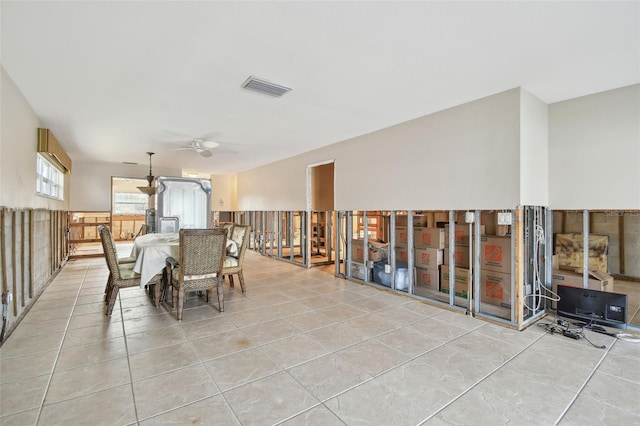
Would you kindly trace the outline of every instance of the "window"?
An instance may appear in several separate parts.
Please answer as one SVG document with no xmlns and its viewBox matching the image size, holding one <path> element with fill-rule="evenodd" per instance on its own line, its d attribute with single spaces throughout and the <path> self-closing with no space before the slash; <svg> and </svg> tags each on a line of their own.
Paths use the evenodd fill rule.
<svg viewBox="0 0 640 426">
<path fill-rule="evenodd" d="M 64 200 L 64 174 L 45 158 L 39 154 L 37 156 L 37 174 L 36 191 L 38 195 L 50 197 L 60 200 Z"/>
<path fill-rule="evenodd" d="M 146 210 L 148 207 L 148 195 L 141 193 L 128 193 L 114 192 L 114 202 L 113 215 L 144 215 Z"/>
</svg>

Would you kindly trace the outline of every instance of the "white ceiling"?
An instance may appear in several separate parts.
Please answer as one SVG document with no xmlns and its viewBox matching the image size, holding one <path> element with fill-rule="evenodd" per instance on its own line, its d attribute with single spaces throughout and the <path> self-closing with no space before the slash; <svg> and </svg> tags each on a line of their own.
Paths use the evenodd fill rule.
<svg viewBox="0 0 640 426">
<path fill-rule="evenodd" d="M 185 172 L 216 174 L 235 173 L 383 128 L 475 99 L 520 86 L 548 104 L 640 82 L 640 2 L 397 2 L 259 2 L 1 1 L 1 63 L 47 128 L 52 129 L 73 160 L 116 162 L 131 161 L 148 165 L 147 151 L 154 151 L 153 165 L 183 168 Z M 240 88 L 250 74 L 294 89 L 282 98 L 274 98 Z M 217 140 L 223 149 L 207 160 L 193 151 L 173 151 L 196 136 Z"/>
</svg>

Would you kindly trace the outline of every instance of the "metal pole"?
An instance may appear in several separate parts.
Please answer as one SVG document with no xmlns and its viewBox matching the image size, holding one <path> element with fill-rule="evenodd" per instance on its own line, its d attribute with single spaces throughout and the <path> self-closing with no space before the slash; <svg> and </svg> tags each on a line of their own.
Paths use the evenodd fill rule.
<svg viewBox="0 0 640 426">
<path fill-rule="evenodd" d="M 413 211 L 408 209 L 407 214 L 407 236 L 408 256 L 407 275 L 408 293 L 413 294 L 414 289 L 413 286 L 413 275 L 415 260 L 414 238 L 413 225 Z"/>
<path fill-rule="evenodd" d="M 455 213 L 452 209 L 449 212 L 449 290 L 449 302 L 450 306 L 455 306 L 455 240 Z"/>
<path fill-rule="evenodd" d="M 480 267 L 481 245 L 481 214 L 480 210 L 475 210 L 474 217 L 474 225 L 475 230 L 474 237 L 474 243 L 475 247 L 473 259 L 475 272 L 474 279 L 474 287 L 472 295 L 470 295 L 470 300 L 472 296 L 474 301 L 472 314 L 476 312 L 480 312 L 481 292 L 481 271 Z"/>
<path fill-rule="evenodd" d="M 396 211 L 390 211 L 390 236 L 388 248 L 389 252 L 389 261 L 391 273 L 391 278 L 390 285 L 392 289 L 395 289 L 395 280 L 396 262 L 395 245 L 396 237 L 395 239 L 396 221 Z"/>
<path fill-rule="evenodd" d="M 583 214 L 583 288 L 588 288 L 588 284 L 589 274 L 588 272 L 589 268 L 589 235 L 590 223 L 589 210 L 584 209 Z"/>
</svg>

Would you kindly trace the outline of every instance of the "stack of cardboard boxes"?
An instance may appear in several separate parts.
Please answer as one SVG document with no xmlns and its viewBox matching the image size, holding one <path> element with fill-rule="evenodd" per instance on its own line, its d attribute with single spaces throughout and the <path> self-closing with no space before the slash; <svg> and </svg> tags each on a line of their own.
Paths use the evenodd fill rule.
<svg viewBox="0 0 640 426">
<path fill-rule="evenodd" d="M 436 228 L 418 227 L 414 229 L 414 242 L 415 284 L 414 293 L 420 295 L 428 295 L 428 291 L 438 291 L 440 286 L 440 266 L 444 261 L 445 234 L 443 228 Z"/>
<path fill-rule="evenodd" d="M 499 236 L 483 236 L 481 239 L 481 250 L 480 265 L 481 269 L 480 280 L 481 302 L 511 308 L 511 238 Z"/>
<path fill-rule="evenodd" d="M 469 265 L 472 258 L 472 253 L 470 253 L 470 224 L 456 224 L 454 231 L 454 251 L 455 269 L 454 273 L 455 277 L 455 291 L 457 296 L 463 297 L 467 297 L 469 287 L 470 277 Z M 444 264 L 441 269 L 441 287 L 440 291 L 449 294 L 450 290 L 449 280 L 451 271 L 449 255 L 449 225 L 445 224 L 445 245 Z M 484 234 L 484 226 L 481 226 L 481 234 Z M 472 225 L 471 229 L 476 229 Z"/>
<path fill-rule="evenodd" d="M 481 302 L 510 308 L 511 288 L 511 238 L 507 236 L 485 235 L 485 226 L 481 224 L 480 251 L 480 294 Z M 463 224 L 455 226 L 454 247 L 456 295 L 467 298 L 471 278 L 469 268 L 473 256 L 472 247 L 469 246 L 469 224 Z M 441 269 L 441 292 L 449 293 L 449 282 L 450 272 L 448 242 L 448 225 L 445 236 L 447 244 L 444 256 L 444 264 Z"/>
<path fill-rule="evenodd" d="M 427 296 L 429 290 L 439 291 L 439 269 L 443 261 L 444 235 L 444 229 L 440 228 L 427 227 L 429 221 L 427 215 L 412 215 L 411 219 L 413 223 L 414 241 L 414 247 L 415 285 L 414 290 L 415 294 Z M 409 216 L 405 215 L 398 215 L 396 218 L 396 231 L 395 229 L 396 240 L 395 253 L 397 262 L 405 263 L 408 262 L 409 253 L 408 240 L 408 224 Z"/>
<path fill-rule="evenodd" d="M 397 215 L 396 219 L 395 238 L 395 252 L 397 264 L 408 262 L 409 250 L 414 249 L 414 294 L 430 297 L 438 291 L 448 294 L 451 269 L 449 258 L 449 225 L 445 223 L 443 227 L 436 227 L 433 218 L 426 215 Z M 480 270 L 481 292 L 480 296 L 482 302 L 510 308 L 511 288 L 511 236 L 485 235 L 485 228 L 495 233 L 499 228 L 492 223 L 493 217 L 482 215 L 483 224 L 487 219 L 491 222 L 487 228 L 484 224 L 480 226 L 481 241 Z M 456 295 L 467 298 L 471 280 L 470 265 L 473 255 L 470 249 L 470 232 L 475 231 L 475 226 L 464 223 L 464 217 L 458 217 L 454 232 L 454 248 Z M 363 265 L 364 249 L 363 240 L 352 240 L 352 270 L 362 271 L 362 280 L 367 270 Z M 388 254 L 384 245 L 369 243 L 369 260 L 375 261 L 388 260 Z M 408 220 L 413 222 L 413 249 L 408 246 Z"/>
<path fill-rule="evenodd" d="M 410 216 L 406 215 L 396 215 L 395 242 L 395 256 L 396 262 L 408 262 L 408 220 L 412 220 L 414 229 L 425 227 L 427 224 L 427 217 L 424 215 L 414 215 Z"/>
<path fill-rule="evenodd" d="M 371 281 L 371 268 L 367 268 L 364 262 L 364 240 L 353 239 L 351 247 L 351 271 L 352 277 L 363 280 L 367 277 Z M 380 261 L 388 259 L 388 244 L 372 241 L 368 241 L 368 261 Z"/>
</svg>

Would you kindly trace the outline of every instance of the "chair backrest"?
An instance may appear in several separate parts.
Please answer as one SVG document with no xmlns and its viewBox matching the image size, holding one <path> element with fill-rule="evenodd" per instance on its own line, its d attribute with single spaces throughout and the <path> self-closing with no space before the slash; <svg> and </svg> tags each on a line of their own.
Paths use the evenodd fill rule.
<svg viewBox="0 0 640 426">
<path fill-rule="evenodd" d="M 108 267 L 114 279 L 120 279 L 120 272 L 115 242 L 111 233 L 108 227 L 104 225 L 98 225 L 98 231 L 100 235 L 103 250 Z"/>
<path fill-rule="evenodd" d="M 232 239 L 232 235 L 233 229 L 235 224 L 232 222 L 222 223 L 221 228 L 224 229 L 227 233 L 227 239 Z"/>
<path fill-rule="evenodd" d="M 136 235 L 135 234 L 135 238 L 142 235 L 146 235 L 147 231 L 147 226 L 146 224 L 142 224 L 139 229 Z"/>
<path fill-rule="evenodd" d="M 179 231 L 180 241 L 180 272 L 182 281 L 185 277 L 194 276 L 210 276 L 214 274 L 219 275 L 222 269 L 226 248 L 226 231 L 219 229 L 183 229 Z"/>
<path fill-rule="evenodd" d="M 238 260 L 238 264 L 241 268 L 244 257 L 250 236 L 251 230 L 251 225 L 240 225 L 236 224 L 233 228 L 232 235 L 232 240 L 235 241 L 238 246 L 238 254 L 237 256 Z"/>
</svg>

